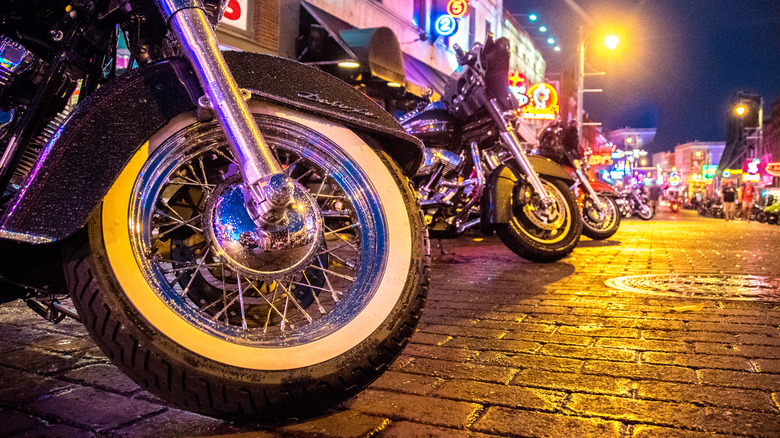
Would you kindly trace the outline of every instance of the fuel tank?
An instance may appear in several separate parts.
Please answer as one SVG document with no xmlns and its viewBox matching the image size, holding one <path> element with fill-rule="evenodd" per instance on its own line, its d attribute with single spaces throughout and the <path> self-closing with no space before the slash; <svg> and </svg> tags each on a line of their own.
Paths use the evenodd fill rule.
<svg viewBox="0 0 780 438">
<path fill-rule="evenodd" d="M 451 150 L 457 150 L 459 147 L 456 137 L 455 121 L 453 117 L 447 109 L 445 104 L 441 102 L 433 102 L 421 110 L 412 112 L 405 115 L 400 119 L 400 123 L 406 132 L 422 140 L 426 147 L 431 148 L 437 148 Z"/>
</svg>

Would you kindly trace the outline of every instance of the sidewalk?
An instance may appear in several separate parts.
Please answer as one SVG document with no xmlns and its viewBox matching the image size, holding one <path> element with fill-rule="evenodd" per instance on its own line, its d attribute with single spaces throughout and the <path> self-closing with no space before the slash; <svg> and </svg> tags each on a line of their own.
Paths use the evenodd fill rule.
<svg viewBox="0 0 780 438">
<path fill-rule="evenodd" d="M 541 265 L 525 262 L 503 246 L 497 238 L 469 234 L 453 240 L 434 241 L 433 285 L 422 323 L 402 356 L 371 388 L 326 415 L 304 422 L 278 425 L 240 426 L 170 408 L 123 376 L 94 345 L 75 321 L 51 326 L 18 302 L 0 306 L 0 436 L 259 436 L 395 437 L 572 436 L 619 437 L 780 436 L 780 226 L 702 218 L 687 210 L 674 217 L 663 211 L 652 221 L 626 220 L 612 239 L 601 242 L 584 239 L 571 256 L 558 263 Z M 658 275 L 612 282 L 621 290 L 604 284 L 609 279 L 647 274 Z"/>
</svg>

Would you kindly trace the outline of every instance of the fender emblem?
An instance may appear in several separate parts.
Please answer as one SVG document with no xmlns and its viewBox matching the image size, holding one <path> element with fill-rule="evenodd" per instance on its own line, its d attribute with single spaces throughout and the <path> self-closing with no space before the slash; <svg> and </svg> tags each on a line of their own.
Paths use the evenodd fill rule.
<svg viewBox="0 0 780 438">
<path fill-rule="evenodd" d="M 368 110 L 355 108 L 338 101 L 333 101 L 320 97 L 317 93 L 301 92 L 297 92 L 298 97 L 325 105 L 350 113 L 355 113 L 370 117 L 377 118 L 377 116 Z"/>
</svg>

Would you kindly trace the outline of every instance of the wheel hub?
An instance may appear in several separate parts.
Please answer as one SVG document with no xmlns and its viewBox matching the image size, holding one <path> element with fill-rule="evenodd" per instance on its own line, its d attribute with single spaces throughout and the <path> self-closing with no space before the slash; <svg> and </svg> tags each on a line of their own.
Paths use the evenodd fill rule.
<svg viewBox="0 0 780 438">
<path fill-rule="evenodd" d="M 237 177 L 226 180 L 212 193 L 206 210 L 207 220 L 207 234 L 217 255 L 238 271 L 253 278 L 278 278 L 295 273 L 309 266 L 316 256 L 324 241 L 322 216 L 316 203 L 300 183 L 295 182 L 290 202 L 285 209 L 284 216 L 276 223 L 259 223 L 253 220 L 247 210 L 245 200 L 247 195 L 243 186 Z"/>
</svg>

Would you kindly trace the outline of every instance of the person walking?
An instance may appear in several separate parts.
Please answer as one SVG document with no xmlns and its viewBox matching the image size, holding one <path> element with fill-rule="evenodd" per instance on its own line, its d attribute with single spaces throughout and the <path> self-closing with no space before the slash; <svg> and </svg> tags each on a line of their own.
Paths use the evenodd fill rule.
<svg viewBox="0 0 780 438">
<path fill-rule="evenodd" d="M 725 219 L 727 221 L 735 219 L 735 206 L 737 191 L 732 182 L 728 181 L 730 182 L 726 182 L 722 190 L 723 207 Z"/>
<path fill-rule="evenodd" d="M 742 217 L 744 221 L 750 222 L 750 218 L 752 210 L 754 203 L 755 190 L 751 183 L 745 183 L 742 190 L 741 197 Z"/>
<path fill-rule="evenodd" d="M 652 186 L 650 187 L 648 196 L 649 200 L 648 203 L 652 210 L 654 215 L 656 214 L 656 210 L 661 193 L 661 187 L 657 183 L 653 182 Z"/>
</svg>

